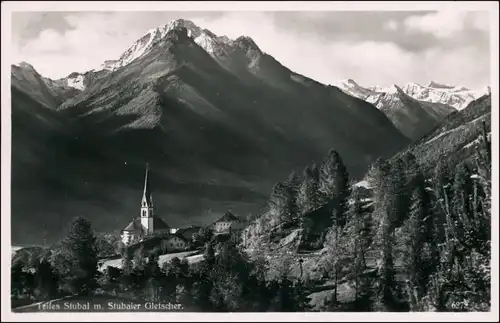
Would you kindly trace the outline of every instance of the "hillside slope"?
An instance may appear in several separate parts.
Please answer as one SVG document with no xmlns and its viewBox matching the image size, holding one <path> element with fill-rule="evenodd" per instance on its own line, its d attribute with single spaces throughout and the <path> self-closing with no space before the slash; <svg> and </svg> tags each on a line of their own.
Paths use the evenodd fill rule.
<svg viewBox="0 0 500 323">
<path fill-rule="evenodd" d="M 487 131 L 491 132 L 491 95 L 486 95 L 476 100 L 472 101 L 465 109 L 456 112 L 447 116 L 445 120 L 431 132 L 422 138 L 417 142 L 409 146 L 399 154 L 410 151 L 416 156 L 419 163 L 429 171 L 433 169 L 439 160 L 451 159 L 462 161 L 472 157 L 476 151 L 477 138 L 482 134 L 482 123 L 485 122 Z"/>
</svg>

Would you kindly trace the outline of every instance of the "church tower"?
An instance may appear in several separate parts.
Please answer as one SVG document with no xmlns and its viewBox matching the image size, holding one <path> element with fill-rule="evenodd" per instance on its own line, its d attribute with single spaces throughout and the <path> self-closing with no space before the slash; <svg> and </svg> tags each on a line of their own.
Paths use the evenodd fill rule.
<svg viewBox="0 0 500 323">
<path fill-rule="evenodd" d="M 154 229 L 153 225 L 154 223 L 154 209 L 151 190 L 149 180 L 149 165 L 147 162 L 146 167 L 144 189 L 141 204 L 141 214 L 140 218 L 141 220 L 141 224 L 145 229 L 145 234 L 153 233 Z"/>
</svg>

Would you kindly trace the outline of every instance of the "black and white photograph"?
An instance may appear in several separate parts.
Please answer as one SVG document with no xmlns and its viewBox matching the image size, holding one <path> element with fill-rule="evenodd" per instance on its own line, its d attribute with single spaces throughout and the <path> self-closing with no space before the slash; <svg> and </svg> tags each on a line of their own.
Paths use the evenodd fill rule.
<svg viewBox="0 0 500 323">
<path fill-rule="evenodd" d="M 36 2 L 3 1 L 2 14 L 2 320 L 38 320 L 49 314 L 71 321 L 86 320 L 96 313 L 110 319 L 126 314 L 140 320 L 168 320 L 166 314 L 184 321 L 189 312 L 200 320 L 224 321 L 228 312 L 238 321 L 252 319 L 252 313 L 269 313 L 274 321 L 308 320 L 305 311 L 317 320 L 337 321 L 362 313 L 356 320 L 390 319 L 391 313 L 408 314 L 400 319 L 411 321 L 424 311 L 442 319 L 498 321 L 498 213 L 498 93 L 498 2 L 247 2 Z"/>
</svg>

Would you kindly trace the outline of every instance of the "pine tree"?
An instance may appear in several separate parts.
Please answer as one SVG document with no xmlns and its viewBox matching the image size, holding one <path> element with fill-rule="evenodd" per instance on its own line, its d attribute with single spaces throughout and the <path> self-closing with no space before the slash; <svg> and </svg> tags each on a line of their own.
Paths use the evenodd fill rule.
<svg viewBox="0 0 500 323">
<path fill-rule="evenodd" d="M 285 199 L 286 203 L 284 208 L 283 217 L 283 222 L 288 222 L 292 221 L 293 222 L 297 220 L 299 215 L 298 194 L 301 182 L 300 177 L 294 172 L 292 172 L 285 183 L 284 182 L 285 188 L 286 197 Z"/>
<path fill-rule="evenodd" d="M 480 138 L 481 145 L 479 150 L 480 158 L 484 159 L 485 164 L 491 164 L 491 141 L 488 137 L 487 127 L 485 121 L 483 121 L 482 124 L 482 135 Z"/>
<path fill-rule="evenodd" d="M 72 222 L 68 233 L 61 243 L 60 258 L 61 262 L 56 267 L 60 273 L 68 290 L 76 294 L 88 292 L 96 285 L 95 277 L 97 273 L 97 253 L 95 247 L 95 237 L 92 228 L 91 223 L 83 217 L 77 217 Z"/>
<path fill-rule="evenodd" d="M 146 265 L 146 251 L 143 246 L 142 244 L 139 248 L 134 251 L 133 260 L 133 266 L 135 270 L 142 271 L 145 269 Z"/>
<path fill-rule="evenodd" d="M 161 302 L 163 294 L 162 290 L 164 286 L 162 286 L 163 280 L 162 274 L 158 264 L 160 251 L 157 249 L 153 249 L 149 254 L 144 269 L 145 282 L 144 297 L 145 300 L 153 302 Z"/>
<path fill-rule="evenodd" d="M 122 252 L 122 268 L 124 275 L 128 275 L 132 272 L 133 266 L 132 260 L 130 254 L 130 252 L 127 247 L 125 247 Z"/>
<path fill-rule="evenodd" d="M 159 260 L 159 253 L 157 252 L 151 252 L 148 257 L 147 264 L 145 269 L 148 276 L 151 277 L 157 278 L 160 276 L 161 272 L 158 262 Z"/>
<path fill-rule="evenodd" d="M 343 234 L 342 231 L 346 223 L 349 193 L 350 195 L 349 182 L 349 177 L 340 157 L 335 151 L 331 151 L 330 156 L 331 163 L 323 168 L 323 178 L 324 180 L 322 188 L 323 196 L 330 198 L 334 198 L 335 203 L 332 209 L 331 221 L 332 225 L 326 234 L 325 241 L 325 245 L 329 253 L 329 261 L 332 268 L 332 274 L 335 286 L 333 297 L 333 307 L 337 306 L 338 300 L 338 283 L 343 274 L 341 270 L 343 263 L 346 259 L 347 250 L 348 236 Z"/>
<path fill-rule="evenodd" d="M 11 296 L 15 299 L 20 298 L 25 292 L 26 279 L 26 275 L 27 273 L 23 271 L 23 265 L 19 262 L 13 262 L 11 268 Z"/>
<path fill-rule="evenodd" d="M 471 172 L 465 163 L 462 163 L 457 165 L 454 179 L 452 187 L 451 214 L 451 224 L 447 226 L 453 231 L 453 238 L 456 240 L 457 254 L 460 258 L 465 257 L 462 246 L 463 243 L 466 248 L 470 247 L 470 244 L 474 244 L 473 227 L 473 206 L 470 199 L 473 194 L 473 181 L 471 178 Z"/>
<path fill-rule="evenodd" d="M 311 194 L 310 198 L 311 204 L 311 211 L 315 210 L 321 206 L 320 195 L 319 187 L 320 173 L 317 164 L 313 164 L 311 168 L 311 180 L 312 178 L 311 185 Z"/>
<path fill-rule="evenodd" d="M 348 198 L 350 194 L 350 181 L 348 172 L 338 152 L 332 149 L 329 152 L 321 165 L 319 172 L 319 200 L 320 206 L 332 201 L 336 202 L 334 204 L 335 211 L 338 217 L 335 221 L 338 222 L 337 225 L 344 226 L 346 221 L 345 216 L 348 205 Z"/>
<path fill-rule="evenodd" d="M 457 166 L 453 184 L 452 189 L 453 194 L 451 203 L 453 206 L 453 213 L 455 217 L 454 220 L 458 220 L 459 216 L 469 214 L 471 213 L 471 206 L 469 202 L 469 198 L 472 194 L 472 188 L 471 173 L 469 169 L 465 163 L 462 163 Z"/>
<path fill-rule="evenodd" d="M 104 257 L 111 256 L 116 254 L 118 248 L 119 242 L 117 237 L 113 235 L 106 235 L 104 236 L 100 236 L 96 238 L 96 249 L 99 256 L 100 257 Z"/>
<path fill-rule="evenodd" d="M 402 170 L 401 160 L 396 160 L 395 164 L 391 167 L 383 161 L 380 161 L 375 170 L 376 177 L 374 197 L 374 208 L 373 217 L 379 219 L 378 225 L 375 229 L 375 248 L 379 251 L 378 278 L 375 294 L 375 308 L 382 311 L 391 310 L 395 304 L 395 300 L 396 288 L 393 253 L 394 239 L 394 231 L 398 221 L 402 218 L 402 212 L 404 209 L 401 204 L 399 195 L 405 188 L 405 183 Z"/>
<path fill-rule="evenodd" d="M 408 213 L 410 201 L 407 178 L 405 171 L 405 165 L 403 160 L 398 159 L 392 164 L 391 171 L 389 178 L 389 182 L 388 189 L 386 193 L 386 197 L 388 200 L 388 212 L 390 212 L 392 224 L 394 228 L 400 226 L 406 218 Z M 415 179 L 412 179 L 412 184 L 413 182 Z"/>
<path fill-rule="evenodd" d="M 384 161 L 380 161 L 375 170 L 377 182 L 374 182 L 374 192 L 373 196 L 374 202 L 374 218 L 378 218 L 381 224 L 383 220 L 387 220 L 388 230 L 391 232 L 402 223 L 408 210 L 408 205 L 406 198 L 406 187 L 403 161 L 399 159 L 390 165 Z M 382 225 L 379 225 L 377 231 L 374 235 L 381 236 L 381 232 Z"/>
<path fill-rule="evenodd" d="M 440 160 L 437 165 L 434 171 L 433 178 L 433 182 L 434 186 L 433 188 L 438 199 L 444 199 L 443 193 L 449 191 L 446 189 L 449 185 L 453 178 L 447 162 Z"/>
<path fill-rule="evenodd" d="M 375 308 L 380 311 L 391 311 L 394 307 L 394 302 L 396 289 L 395 276 L 393 253 L 394 238 L 393 235 L 393 227 L 390 215 L 386 212 L 385 216 L 381 220 L 381 224 L 379 236 L 378 238 L 381 244 L 379 260 L 380 259 L 378 271 L 378 280 L 376 286 L 376 295 Z"/>
<path fill-rule="evenodd" d="M 482 227 L 481 231 L 483 232 L 483 239 L 491 240 L 491 174 L 492 170 L 491 159 L 491 140 L 488 138 L 486 124 L 483 120 L 483 130 L 480 142 L 481 143 L 476 153 L 476 162 L 477 174 L 475 174 L 473 192 L 474 190 L 473 203 L 474 219 L 477 223 L 477 225 Z"/>
<path fill-rule="evenodd" d="M 430 244 L 431 252 L 431 266 L 437 271 L 439 264 L 440 253 L 439 246 L 445 242 L 447 234 L 445 228 L 447 228 L 447 223 L 450 219 L 451 214 L 450 213 L 449 201 L 451 200 L 451 184 L 452 178 L 450 170 L 447 163 L 440 161 L 435 169 L 432 180 L 433 188 L 432 186 L 433 197 L 430 201 L 431 225 L 431 231 L 428 235 L 428 240 Z"/>
<path fill-rule="evenodd" d="M 338 306 L 338 285 L 344 273 L 342 270 L 344 267 L 345 263 L 348 259 L 346 256 L 348 252 L 347 236 L 343 234 L 339 226 L 333 225 L 327 232 L 324 245 L 327 251 L 326 262 L 324 265 L 327 272 L 330 278 L 333 279 L 334 289 L 332 303 L 333 307 Z"/>
<path fill-rule="evenodd" d="M 372 165 L 368 175 L 368 178 L 373 188 L 373 194 L 374 208 L 375 212 L 380 212 L 383 210 L 385 201 L 385 196 L 387 188 L 390 171 L 389 164 L 385 160 L 379 159 Z M 380 218 L 380 214 L 378 214 L 374 217 Z"/>
<path fill-rule="evenodd" d="M 386 177 L 389 171 L 389 165 L 388 163 L 385 159 L 379 158 L 371 165 L 366 177 L 367 181 L 377 190 L 381 185 L 381 184 Z"/>
<path fill-rule="evenodd" d="M 403 238 L 402 245 L 404 246 L 403 255 L 403 260 L 404 266 L 408 279 L 408 291 L 410 302 L 410 309 L 414 311 L 419 309 L 418 304 L 415 302 L 420 299 L 424 291 L 423 267 L 422 258 L 422 253 L 424 242 L 424 220 L 427 216 L 426 212 L 426 208 L 424 204 L 424 196 L 425 192 L 423 188 L 416 188 L 412 194 L 410 212 L 409 218 L 405 222 L 402 229 L 403 233 Z"/>
<path fill-rule="evenodd" d="M 420 174 L 421 174 L 420 167 L 416 159 L 416 158 L 412 152 L 407 152 L 403 155 L 402 160 L 402 162 L 404 166 L 405 172 L 406 181 L 407 189 L 411 192 L 415 186 L 415 181 Z"/>
<path fill-rule="evenodd" d="M 58 288 L 57 283 L 57 278 L 49 261 L 43 258 L 36 267 L 36 275 L 34 276 L 35 284 L 35 292 L 37 295 L 37 299 L 41 300 L 50 299 L 57 295 L 57 290 Z"/>
<path fill-rule="evenodd" d="M 371 231 L 371 213 L 363 213 L 362 204 L 359 197 L 359 193 L 356 189 L 352 194 L 353 202 L 349 208 L 348 215 L 349 220 L 345 230 L 347 239 L 348 253 L 350 254 L 347 271 L 349 273 L 348 278 L 352 280 L 355 292 L 355 306 L 357 310 L 365 311 L 370 309 L 371 288 L 369 279 L 365 274 L 367 267 L 366 261 L 367 253 L 372 242 Z"/>
<path fill-rule="evenodd" d="M 303 180 L 298 192 L 297 201 L 299 207 L 301 218 L 306 213 L 307 213 L 315 209 L 317 198 L 317 183 L 315 175 L 313 171 L 310 167 L 306 167 L 304 171 Z"/>
<path fill-rule="evenodd" d="M 202 227 L 198 232 L 193 235 L 193 243 L 197 246 L 202 246 L 213 238 L 213 230 L 209 227 Z"/>
<path fill-rule="evenodd" d="M 208 270 L 210 270 L 213 266 L 215 263 L 215 253 L 213 243 L 209 242 L 207 242 L 205 246 L 204 256 L 205 268 Z"/>
<path fill-rule="evenodd" d="M 342 198 L 341 194 L 345 194 L 345 188 L 348 187 L 349 181 L 349 176 L 346 168 L 338 152 L 332 149 L 328 153 L 320 167 L 319 172 L 320 172 L 319 179 L 319 188 L 321 196 L 320 200 L 323 205 L 335 197 Z"/>
<path fill-rule="evenodd" d="M 274 186 L 268 203 L 270 214 L 276 217 L 281 218 L 281 217 L 285 211 L 286 204 L 286 186 L 281 182 L 277 182 Z"/>
</svg>

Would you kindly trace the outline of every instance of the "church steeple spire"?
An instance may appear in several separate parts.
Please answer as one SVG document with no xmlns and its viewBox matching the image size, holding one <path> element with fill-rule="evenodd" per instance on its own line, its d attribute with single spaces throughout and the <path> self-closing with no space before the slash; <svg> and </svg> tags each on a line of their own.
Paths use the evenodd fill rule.
<svg viewBox="0 0 500 323">
<path fill-rule="evenodd" d="M 154 210 L 149 180 L 149 163 L 146 163 L 146 170 L 145 177 L 144 188 L 141 205 L 141 224 L 146 234 L 153 232 L 154 228 Z"/>
<path fill-rule="evenodd" d="M 149 181 L 149 163 L 146 163 L 146 169 L 144 187 L 142 199 L 142 207 L 152 208 L 153 207 L 152 194 Z"/>
</svg>

